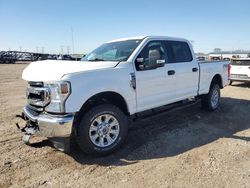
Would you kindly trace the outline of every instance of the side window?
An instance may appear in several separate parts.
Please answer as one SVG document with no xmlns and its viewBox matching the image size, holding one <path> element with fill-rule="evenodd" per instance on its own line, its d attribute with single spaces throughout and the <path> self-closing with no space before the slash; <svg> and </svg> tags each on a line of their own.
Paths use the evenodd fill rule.
<svg viewBox="0 0 250 188">
<path fill-rule="evenodd" d="M 136 68 L 138 71 L 143 70 L 148 70 L 156 68 L 152 65 L 159 64 L 163 64 L 162 67 L 168 60 L 166 50 L 164 45 L 162 41 L 151 41 L 145 46 L 137 57 L 135 62 Z"/>
<path fill-rule="evenodd" d="M 193 59 L 191 51 L 189 46 L 186 42 L 176 41 L 165 41 L 166 47 L 170 53 L 169 56 L 170 56 L 169 61 L 169 63 L 189 62 L 191 62 Z"/>
</svg>

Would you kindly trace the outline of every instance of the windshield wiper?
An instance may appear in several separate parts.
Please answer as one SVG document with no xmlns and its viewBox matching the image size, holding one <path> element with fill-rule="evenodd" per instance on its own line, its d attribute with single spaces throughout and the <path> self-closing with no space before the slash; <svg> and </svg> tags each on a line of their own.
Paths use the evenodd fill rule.
<svg viewBox="0 0 250 188">
<path fill-rule="evenodd" d="M 103 59 L 98 58 L 94 58 L 89 60 L 87 61 L 106 61 Z"/>
</svg>

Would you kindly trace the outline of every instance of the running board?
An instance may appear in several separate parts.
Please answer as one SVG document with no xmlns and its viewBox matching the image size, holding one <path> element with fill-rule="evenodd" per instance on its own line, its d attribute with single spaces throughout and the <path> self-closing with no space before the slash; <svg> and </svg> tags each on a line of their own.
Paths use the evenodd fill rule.
<svg viewBox="0 0 250 188">
<path fill-rule="evenodd" d="M 132 116 L 132 121 L 139 121 L 143 119 L 149 118 L 153 116 L 160 115 L 162 114 L 171 112 L 180 110 L 184 108 L 186 108 L 192 106 L 200 102 L 199 98 L 192 100 L 185 100 L 171 104 L 156 108 L 137 113 Z"/>
</svg>

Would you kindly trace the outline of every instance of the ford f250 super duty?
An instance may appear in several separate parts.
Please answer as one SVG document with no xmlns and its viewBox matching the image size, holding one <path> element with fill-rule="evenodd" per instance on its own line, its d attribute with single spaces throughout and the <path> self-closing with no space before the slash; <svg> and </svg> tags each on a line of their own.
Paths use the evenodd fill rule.
<svg viewBox="0 0 250 188">
<path fill-rule="evenodd" d="M 139 117 L 143 117 L 142 113 L 169 106 L 186 101 L 194 101 L 201 99 L 202 107 L 210 111 L 214 110 L 218 107 L 220 99 L 220 89 L 228 84 L 229 74 L 229 63 L 224 61 L 218 62 L 197 62 L 190 42 L 186 39 L 157 36 L 147 36 L 115 40 L 105 43 L 87 55 L 80 61 L 70 61 L 50 60 L 33 62 L 23 71 L 22 78 L 27 81 L 27 103 L 24 107 L 21 117 L 26 121 L 26 125 L 21 129 L 24 133 L 23 142 L 28 143 L 30 135 L 40 135 L 50 139 L 57 149 L 68 151 L 70 140 L 74 139 L 84 153 L 96 155 L 105 155 L 119 148 L 126 138 L 129 122 Z"/>
</svg>

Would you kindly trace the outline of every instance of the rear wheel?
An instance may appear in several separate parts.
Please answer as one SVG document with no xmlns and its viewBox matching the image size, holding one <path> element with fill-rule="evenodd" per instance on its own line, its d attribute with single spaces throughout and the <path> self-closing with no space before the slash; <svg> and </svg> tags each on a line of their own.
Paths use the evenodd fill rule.
<svg viewBox="0 0 250 188">
<path fill-rule="evenodd" d="M 123 112 L 117 107 L 113 105 L 109 104 L 105 104 L 94 107 L 85 114 L 82 118 L 77 128 L 77 142 L 82 151 L 89 154 L 101 156 L 106 155 L 114 151 L 119 148 L 124 141 L 126 137 L 128 129 L 128 123 L 127 118 Z"/>
<path fill-rule="evenodd" d="M 219 105 L 220 99 L 220 88 L 218 84 L 212 84 L 210 88 L 209 93 L 203 96 L 202 99 L 202 107 L 207 110 L 212 111 L 216 110 Z"/>
</svg>

